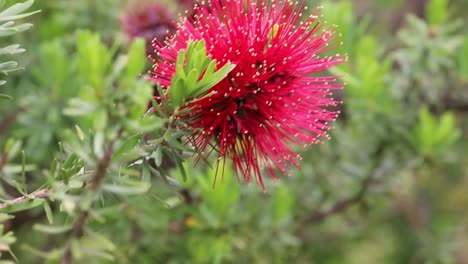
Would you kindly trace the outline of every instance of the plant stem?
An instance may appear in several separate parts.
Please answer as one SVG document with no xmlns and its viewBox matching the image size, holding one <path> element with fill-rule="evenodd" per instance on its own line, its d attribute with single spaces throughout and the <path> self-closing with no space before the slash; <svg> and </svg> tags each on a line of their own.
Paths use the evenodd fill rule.
<svg viewBox="0 0 468 264">
<path fill-rule="evenodd" d="M 380 144 L 380 145 L 375 152 L 374 156 L 374 160 L 372 166 L 370 167 L 368 175 L 364 178 L 359 189 L 355 194 L 348 198 L 338 201 L 329 208 L 325 210 L 321 211 L 314 212 L 308 216 L 299 221 L 301 227 L 311 224 L 315 223 L 319 223 L 329 217 L 343 212 L 355 205 L 359 204 L 364 200 L 365 196 L 378 172 L 378 170 L 382 162 L 383 158 L 383 151 L 386 144 Z"/>
<path fill-rule="evenodd" d="M 115 139 L 110 142 L 107 147 L 102 158 L 98 164 L 95 171 L 93 176 L 90 182 L 90 187 L 89 191 L 93 193 L 97 193 L 98 192 L 105 177 L 107 173 L 113 153 L 114 149 L 114 144 L 116 140 L 120 138 L 123 131 L 121 129 L 117 135 Z M 89 217 L 89 209 L 83 209 L 73 224 L 72 229 L 70 232 L 69 237 L 65 246 L 65 251 L 60 263 L 63 264 L 70 264 L 72 260 L 72 244 L 75 239 L 79 238 L 83 235 L 83 231 Z M 81 196 L 83 197 L 89 192 L 86 192 Z"/>
<path fill-rule="evenodd" d="M 27 109 L 23 108 L 25 107 L 20 107 L 8 114 L 0 121 L 0 134 L 7 130 L 8 127 L 15 122 L 18 115 L 19 114 Z"/>
<path fill-rule="evenodd" d="M 315 212 L 302 220 L 300 225 L 306 225 L 314 223 L 318 223 L 331 216 L 345 211 L 351 207 L 358 204 L 363 201 L 363 199 L 372 182 L 375 173 L 371 173 L 369 176 L 364 179 L 362 183 L 360 188 L 356 194 L 346 199 L 341 200 L 337 202 L 327 210 Z"/>
<path fill-rule="evenodd" d="M 0 210 L 6 208 L 10 206 L 29 201 L 34 199 L 41 198 L 47 198 L 50 194 L 50 189 L 39 189 L 25 196 L 22 196 L 6 202 L 4 203 L 0 203 Z"/>
</svg>

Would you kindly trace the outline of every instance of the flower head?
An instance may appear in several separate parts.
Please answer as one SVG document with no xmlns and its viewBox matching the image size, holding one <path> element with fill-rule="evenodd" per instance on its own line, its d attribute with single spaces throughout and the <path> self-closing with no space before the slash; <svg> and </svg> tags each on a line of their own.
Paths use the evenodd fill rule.
<svg viewBox="0 0 468 264">
<path fill-rule="evenodd" d="M 172 14 L 167 8 L 156 3 L 144 2 L 132 8 L 120 18 L 121 23 L 126 33 L 132 38 L 142 38 L 146 40 L 147 46 L 147 53 L 151 55 L 153 51 L 151 42 L 155 39 L 161 42 L 169 35 L 176 30 L 176 24 L 173 22 L 175 17 Z"/>
<path fill-rule="evenodd" d="M 208 156 L 214 152 L 218 153 L 218 160 L 230 158 L 236 171 L 249 183 L 253 178 L 264 187 L 260 169 L 265 168 L 271 178 L 276 178 L 277 172 L 289 175 L 292 167 L 299 167 L 300 156 L 290 148 L 290 144 L 306 145 L 319 143 L 321 138 L 328 138 L 326 131 L 330 129 L 328 123 L 335 120 L 338 113 L 329 109 L 340 103 L 331 98 L 330 90 L 339 89 L 343 86 L 336 82 L 337 76 L 327 76 L 324 71 L 347 60 L 345 55 L 336 55 L 328 56 L 323 53 L 333 49 L 336 37 L 333 26 L 325 29 L 318 16 L 319 8 L 303 20 L 303 10 L 307 9 L 303 4 L 290 1 L 242 0 L 212 0 L 207 5 L 203 2 L 195 8 L 195 17 L 187 19 L 178 25 L 177 33 L 163 44 L 154 45 L 160 58 L 154 60 L 155 65 L 152 79 L 167 88 L 176 69 L 175 63 L 179 51 L 186 48 L 188 42 L 192 40 L 205 40 L 207 52 L 217 63 L 217 69 L 229 62 L 237 66 L 224 79 L 209 90 L 208 96 L 192 101 L 187 105 L 192 111 L 189 116 L 180 116 L 181 119 L 187 118 L 189 126 L 193 132 L 190 140 L 202 155 Z"/>
</svg>

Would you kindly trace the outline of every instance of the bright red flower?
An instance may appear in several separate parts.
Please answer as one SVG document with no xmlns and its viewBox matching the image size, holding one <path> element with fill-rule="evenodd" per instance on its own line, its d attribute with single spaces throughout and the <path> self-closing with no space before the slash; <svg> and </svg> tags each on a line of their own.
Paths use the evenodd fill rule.
<svg viewBox="0 0 468 264">
<path fill-rule="evenodd" d="M 319 143 L 321 137 L 328 138 L 326 131 L 330 129 L 328 123 L 336 119 L 338 113 L 329 109 L 341 103 L 330 98 L 330 89 L 341 89 L 343 84 L 335 83 L 337 76 L 327 76 L 325 70 L 347 60 L 345 55 L 328 56 L 323 54 L 334 48 L 333 42 L 337 39 L 333 27 L 325 28 L 318 17 L 319 8 L 302 21 L 303 11 L 307 9 L 303 4 L 285 1 L 247 0 L 213 0 L 208 4 L 202 3 L 195 8 L 195 17 L 187 19 L 178 25 L 178 32 L 163 45 L 156 45 L 156 50 L 160 58 L 156 59 L 152 79 L 167 88 L 175 71 L 175 63 L 179 50 L 185 49 L 189 40 L 205 40 L 208 54 L 217 61 L 218 69 L 228 62 L 236 65 L 233 71 L 223 80 L 210 90 L 213 94 L 208 97 L 195 101 L 188 106 L 194 109 L 191 116 L 189 125 L 193 131 L 191 138 L 194 145 L 207 157 L 214 151 L 218 151 L 218 160 L 228 158 L 232 160 L 236 171 L 249 183 L 253 177 L 264 187 L 261 172 L 262 167 L 266 169 L 271 178 L 276 178 L 276 171 L 289 175 L 292 167 L 299 167 L 300 156 L 288 146 L 292 143 L 303 146 Z"/>
</svg>

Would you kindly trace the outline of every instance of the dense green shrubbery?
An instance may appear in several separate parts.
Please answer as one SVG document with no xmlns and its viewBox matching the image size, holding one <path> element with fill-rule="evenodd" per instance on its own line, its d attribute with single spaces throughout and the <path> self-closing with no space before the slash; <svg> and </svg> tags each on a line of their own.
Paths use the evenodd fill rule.
<svg viewBox="0 0 468 264">
<path fill-rule="evenodd" d="M 217 169 L 200 162 L 194 167 L 189 148 L 179 142 L 186 134 L 166 111 L 179 107 L 183 99 L 173 98 L 177 104 L 166 106 L 153 114 L 147 111 L 153 85 L 139 75 L 148 67 L 143 40 L 129 41 L 121 30 L 118 18 L 128 9 L 128 1 L 60 1 L 19 2 L 9 0 L 0 12 L 0 21 L 1 55 L 13 56 L 25 70 L 3 77 L 8 83 L 0 87 L 0 218 L 1 224 L 0 251 L 1 257 L 14 263 L 69 263 L 72 256 L 79 263 L 247 263 L 462 263 L 468 259 L 464 250 L 468 247 L 466 196 L 468 164 L 467 148 L 468 72 L 468 37 L 464 21 L 452 15 L 456 9 L 466 8 L 466 3 L 431 0 L 426 4 L 425 19 L 409 14 L 403 27 L 392 33 L 385 20 L 370 14 L 357 18 L 352 0 L 323 1 L 323 14 L 328 23 L 337 25 L 344 44 L 333 51 L 349 54 L 348 62 L 333 69 L 347 84 L 343 92 L 335 95 L 344 101 L 342 114 L 331 133 L 331 140 L 303 151 L 302 169 L 292 176 L 266 182 L 266 194 L 258 186 L 239 184 L 233 171 L 225 170 L 223 181 L 212 187 Z M 0 64 L 0 71 L 6 74 L 20 66 L 9 59 Z M 231 69 L 227 68 L 210 78 L 213 85 Z M 189 93 L 183 79 L 177 89 Z M 397 7 L 404 4 L 386 5 L 381 1 L 377 5 Z M 203 50 L 203 43 L 199 42 L 196 49 Z M 317 5 L 313 0 L 308 2 L 309 7 Z"/>
</svg>

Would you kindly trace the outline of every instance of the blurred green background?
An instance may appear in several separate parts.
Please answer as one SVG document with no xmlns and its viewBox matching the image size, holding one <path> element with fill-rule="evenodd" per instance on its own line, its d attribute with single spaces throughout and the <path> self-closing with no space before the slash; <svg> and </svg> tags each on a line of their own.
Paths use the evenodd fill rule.
<svg viewBox="0 0 468 264">
<path fill-rule="evenodd" d="M 184 182 L 176 169 L 170 175 L 180 180 L 182 187 L 175 188 L 156 180 L 148 195 L 134 196 L 112 202 L 100 221 L 91 224 L 104 236 L 91 242 L 89 246 L 106 244 L 105 251 L 114 256 L 115 260 L 95 259 L 88 263 L 344 263 L 468 263 L 468 32 L 467 21 L 468 1 L 428 0 L 405 1 L 391 0 L 362 0 L 316 1 L 308 0 L 309 9 L 322 4 L 324 19 L 329 24 L 337 24 L 343 44 L 332 51 L 349 54 L 349 62 L 332 70 L 333 74 L 341 75 L 346 85 L 343 91 L 335 96 L 344 102 L 339 119 L 331 132 L 331 140 L 319 145 L 297 150 L 303 155 L 302 170 L 273 182 L 267 179 L 267 193 L 262 193 L 260 186 L 240 184 L 230 170 L 226 171 L 224 181 L 212 189 L 213 171 L 185 162 L 188 179 Z M 132 40 L 132 36 L 122 19 L 145 10 L 138 7 L 144 2 L 136 0 L 38 0 L 33 6 L 42 12 L 26 19 L 35 27 L 14 38 L 27 49 L 18 59 L 26 70 L 7 76 L 8 84 L 1 90 L 15 98 L 0 105 L 0 119 L 20 108 L 13 124 L 0 134 L 0 143 L 11 137 L 23 140 L 27 158 L 39 168 L 48 168 L 60 141 L 67 140 L 67 130 L 75 124 L 63 112 L 69 98 L 76 96 L 78 90 L 75 72 L 79 59 L 76 55 L 76 30 L 85 29 L 97 32 L 111 49 L 126 50 Z M 17 239 L 13 249 L 20 263 L 43 263 L 36 253 L 47 258 L 46 252 L 62 243 L 63 239 L 39 232 L 31 232 L 32 222 L 45 222 L 45 216 L 33 210 L 19 217 L 8 228 L 15 231 Z M 157 37 L 162 37 L 180 12 L 190 9 L 191 1 L 151 1 L 162 6 L 149 23 Z"/>
</svg>

